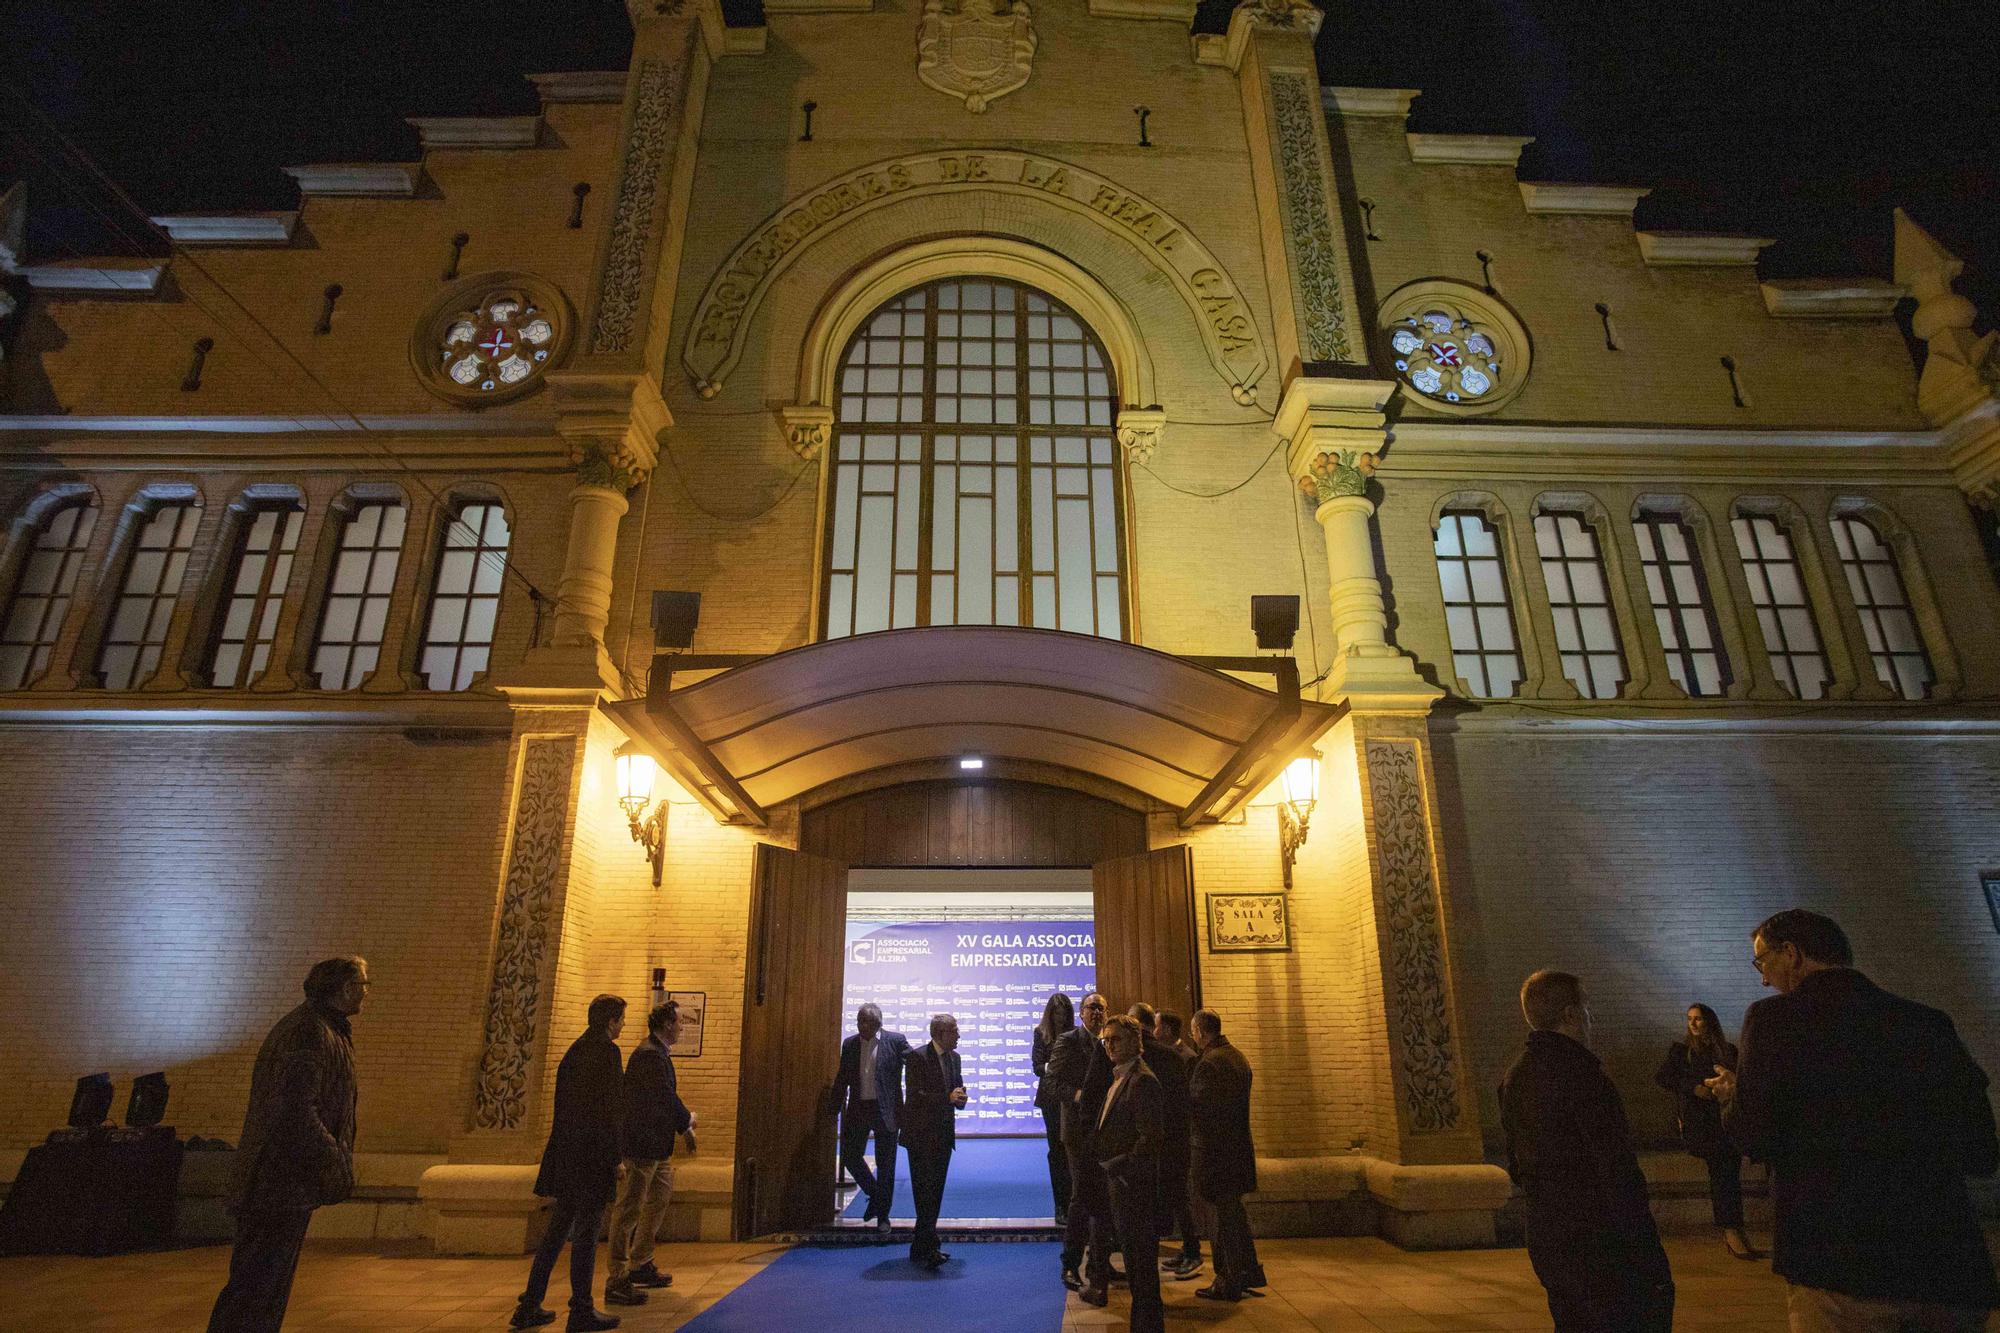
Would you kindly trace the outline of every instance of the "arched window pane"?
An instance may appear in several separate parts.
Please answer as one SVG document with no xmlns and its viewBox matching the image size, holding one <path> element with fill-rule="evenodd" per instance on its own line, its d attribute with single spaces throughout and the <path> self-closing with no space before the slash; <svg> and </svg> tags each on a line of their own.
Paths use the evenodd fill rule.
<svg viewBox="0 0 2000 1333">
<path fill-rule="evenodd" d="M 827 523 L 826 634 L 829 638 L 913 625 L 1022 624 L 1123 638 L 1123 550 L 1114 421 L 1116 394 L 1104 349 L 1079 317 L 1039 291 L 996 279 L 952 279 L 905 292 L 878 310 L 853 338 L 839 370 L 840 399 Z"/>
<path fill-rule="evenodd" d="M 1565 675 L 1585 698 L 1616 698 L 1625 678 L 1623 655 L 1608 592 L 1597 535 L 1584 514 L 1573 512 L 1543 512 L 1535 520 L 1538 551 L 1552 610 L 1558 647 Z"/>
<path fill-rule="evenodd" d="M 1854 516 L 1838 516 L 1832 522 L 1833 535 L 1879 679 L 1907 700 L 1927 697 L 1935 676 L 1893 551 L 1869 522 Z"/>
<path fill-rule="evenodd" d="M 97 670 L 105 688 L 128 689 L 144 684 L 156 672 L 200 521 L 201 506 L 192 501 L 163 502 L 144 515 L 131 544 L 120 589 L 98 657 Z"/>
<path fill-rule="evenodd" d="M 0 614 L 0 689 L 22 689 L 43 673 L 59 636 L 96 521 L 97 509 L 88 500 L 64 504 L 45 516 L 29 550 L 25 552 L 4 612 Z"/>
<path fill-rule="evenodd" d="M 1729 665 L 1720 648 L 1719 630 L 1694 534 L 1676 514 L 1646 512 L 1634 518 L 1634 533 L 1670 677 L 1693 698 L 1723 695 L 1731 682 Z"/>
<path fill-rule="evenodd" d="M 458 510 L 443 534 L 419 667 L 431 691 L 456 691 L 468 688 L 474 677 L 487 668 L 510 535 L 503 507 L 496 504 L 468 504 Z"/>
<path fill-rule="evenodd" d="M 246 514 L 235 539 L 210 655 L 210 685 L 219 688 L 245 688 L 262 675 L 267 665 L 303 521 L 303 510 L 294 503 L 261 506 Z"/>
<path fill-rule="evenodd" d="M 406 510 L 401 503 L 385 502 L 360 505 L 344 525 L 315 646 L 312 670 L 321 689 L 341 690 L 357 688 L 377 666 L 406 523 Z"/>
<path fill-rule="evenodd" d="M 1493 528 L 1484 514 L 1476 511 L 1447 511 L 1441 516 L 1434 543 L 1455 670 L 1474 697 L 1509 697 L 1515 693 L 1523 674 L 1506 586 L 1504 568 Z"/>
<path fill-rule="evenodd" d="M 1735 537 L 1773 671 L 1778 683 L 1803 701 L 1823 697 L 1830 673 L 1789 533 L 1773 517 L 1758 515 L 1738 515 L 1733 521 Z"/>
</svg>

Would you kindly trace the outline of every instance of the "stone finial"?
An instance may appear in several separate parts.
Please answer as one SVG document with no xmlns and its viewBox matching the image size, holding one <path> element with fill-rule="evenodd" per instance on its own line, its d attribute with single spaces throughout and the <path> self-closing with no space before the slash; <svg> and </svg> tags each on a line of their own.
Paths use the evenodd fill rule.
<svg viewBox="0 0 2000 1333">
<path fill-rule="evenodd" d="M 1246 21 L 1256 25 L 1289 30 L 1301 30 L 1309 37 L 1315 37 L 1324 19 L 1323 11 L 1309 0 L 1242 0 L 1235 8 L 1235 14 L 1242 15 Z"/>
<path fill-rule="evenodd" d="M 792 405 L 780 409 L 780 416 L 785 428 L 787 443 L 802 459 L 811 462 L 821 458 L 830 439 L 834 422 L 834 412 L 830 407 L 815 405 Z"/>
<path fill-rule="evenodd" d="M 1374 452 L 1357 452 L 1351 448 L 1320 452 L 1309 462 L 1299 482 L 1302 493 L 1316 504 L 1323 504 L 1335 498 L 1365 495 L 1368 478 L 1377 470 L 1378 458 Z"/>
<path fill-rule="evenodd" d="M 1116 438 L 1128 461 L 1138 465 L 1149 465 L 1157 449 L 1166 420 L 1166 412 L 1157 406 L 1148 408 L 1123 408 L 1116 418 Z"/>
<path fill-rule="evenodd" d="M 1894 278 L 1918 301 L 1912 317 L 1912 331 L 1926 342 L 1928 351 L 1918 388 L 1918 406 L 1933 423 L 1941 426 L 1952 423 L 2000 389 L 2000 333 L 1975 336 L 1972 327 L 1978 311 L 1970 300 L 1952 289 L 1964 264 L 1899 208 L 1894 212 L 1895 238 Z"/>
</svg>

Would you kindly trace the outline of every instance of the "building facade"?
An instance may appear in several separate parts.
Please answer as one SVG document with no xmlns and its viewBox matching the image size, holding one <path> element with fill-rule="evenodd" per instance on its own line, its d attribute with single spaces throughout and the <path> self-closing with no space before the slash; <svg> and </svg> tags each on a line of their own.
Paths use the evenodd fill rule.
<svg viewBox="0 0 2000 1333">
<path fill-rule="evenodd" d="M 1647 1140 L 1672 1132 L 1649 1072 L 1695 999 L 1735 1022 L 1758 995 L 1747 932 L 1771 910 L 1806 904 L 1841 918 L 1878 981 L 1951 1011 L 1982 1062 L 2000 1065 L 2000 593 L 1981 541 L 2000 476 L 2000 372 L 1942 248 L 1899 216 L 1895 281 L 1758 282 L 1756 238 L 1634 231 L 1640 189 L 1518 180 L 1519 138 L 1408 132 L 1412 90 L 1321 87 L 1305 0 L 1248 0 L 1212 24 L 1187 0 L 765 0 L 763 27 L 730 26 L 712 0 L 635 3 L 628 70 L 539 76 L 539 116 L 420 120 L 421 161 L 300 166 L 297 212 L 164 217 L 173 259 L 8 260 L 17 287 L 0 420 L 1 927 L 8 942 L 0 1145 L 19 1153 L 55 1124 L 77 1074 L 167 1069 L 182 1131 L 234 1137 L 257 1041 L 317 956 L 365 954 L 376 986 L 358 1029 L 365 1206 L 322 1225 L 431 1233 L 446 1249 L 519 1249 L 558 1059 L 594 993 L 702 992 L 703 1048 L 680 1072 L 705 1133 L 681 1186 L 690 1230 L 750 1234 L 811 1224 L 832 1142 L 813 1100 L 830 1072 L 844 866 L 1096 867 L 1100 979 L 1114 1000 L 1210 1004 L 1253 1061 L 1267 1229 L 1381 1231 L 1413 1245 L 1486 1240 L 1505 1197 L 1492 1088 L 1520 1039 L 1515 987 L 1539 965 L 1585 974 L 1602 1049 Z M 1248 599 L 1277 593 L 1304 603 L 1290 657 L 1257 656 Z M 657 670 L 652 592 L 701 594 L 691 647 Z M 1287 923 L 1277 948 L 1233 950 L 1217 924 L 1251 897 Z M 1301 843 L 1277 775 L 1310 751 L 1320 777 Z M 621 749 L 665 770 L 652 799 L 620 807 Z M 1922 370 L 1890 314 L 1913 296 Z"/>
</svg>

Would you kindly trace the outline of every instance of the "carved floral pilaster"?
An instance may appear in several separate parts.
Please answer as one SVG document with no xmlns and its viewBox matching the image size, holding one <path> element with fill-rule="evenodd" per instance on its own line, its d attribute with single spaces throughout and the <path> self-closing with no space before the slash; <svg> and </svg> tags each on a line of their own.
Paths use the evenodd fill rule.
<svg viewBox="0 0 2000 1333">
<path fill-rule="evenodd" d="M 694 37 L 690 31 L 683 58 L 674 62 L 650 58 L 639 61 L 632 115 L 621 161 L 619 191 L 614 205 L 609 244 L 600 281 L 589 349 L 592 354 L 623 353 L 632 343 L 645 293 L 641 289 L 653 238 L 663 163 L 676 134 Z"/>
</svg>

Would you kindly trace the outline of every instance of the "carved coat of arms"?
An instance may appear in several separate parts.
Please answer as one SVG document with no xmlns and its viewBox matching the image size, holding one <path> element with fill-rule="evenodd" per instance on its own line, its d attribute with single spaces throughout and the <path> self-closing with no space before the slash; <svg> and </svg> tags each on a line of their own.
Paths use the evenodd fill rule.
<svg viewBox="0 0 2000 1333">
<path fill-rule="evenodd" d="M 918 75 L 926 85 L 964 101 L 968 110 L 979 114 L 994 99 L 1021 88 L 1029 78 L 1037 42 L 1027 0 L 926 0 L 918 34 Z"/>
</svg>

